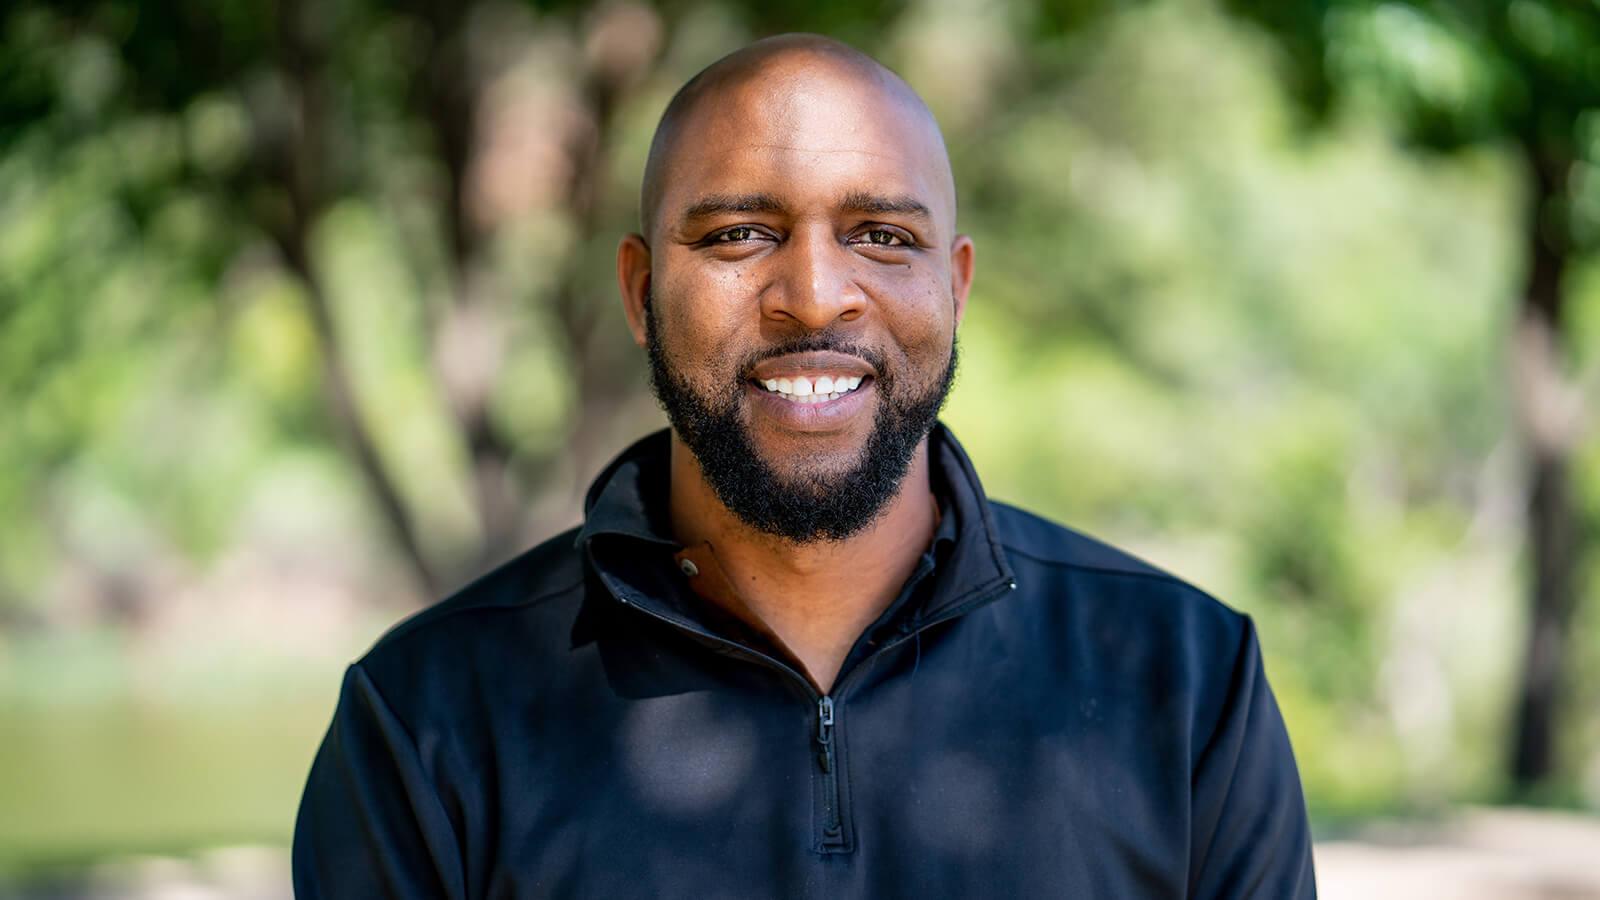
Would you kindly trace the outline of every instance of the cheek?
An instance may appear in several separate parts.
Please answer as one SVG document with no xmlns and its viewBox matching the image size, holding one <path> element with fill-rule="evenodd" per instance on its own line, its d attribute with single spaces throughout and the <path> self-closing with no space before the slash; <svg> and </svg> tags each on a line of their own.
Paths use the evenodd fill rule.
<svg viewBox="0 0 1600 900">
<path fill-rule="evenodd" d="M 711 267 L 694 264 L 693 260 L 669 260 L 659 267 L 653 282 L 655 296 L 660 301 L 663 318 L 672 318 L 674 326 L 693 324 L 711 330 L 719 330 L 726 325 L 735 309 L 744 283 L 744 274 L 728 267 Z"/>
<path fill-rule="evenodd" d="M 940 285 L 924 275 L 915 279 L 909 279 L 881 292 L 879 308 L 883 311 L 884 321 L 897 346 L 903 350 L 915 368 L 923 368 L 942 362 L 948 350 L 955 328 L 954 301 L 948 290 L 942 290 Z"/>
<path fill-rule="evenodd" d="M 662 346 L 669 361 L 687 377 L 697 382 L 726 381 L 727 373 L 737 358 L 740 328 L 733 313 L 734 305 L 720 301 L 720 297 L 707 289 L 681 284 L 662 285 L 660 291 L 653 296 Z"/>
</svg>

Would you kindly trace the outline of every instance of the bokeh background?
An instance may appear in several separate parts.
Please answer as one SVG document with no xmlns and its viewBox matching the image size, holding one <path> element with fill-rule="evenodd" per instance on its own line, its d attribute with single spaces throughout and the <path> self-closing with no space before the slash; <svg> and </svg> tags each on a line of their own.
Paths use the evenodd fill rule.
<svg viewBox="0 0 1600 900">
<path fill-rule="evenodd" d="M 750 39 L 787 30 L 821 31 L 875 53 L 922 91 L 944 126 L 979 263 L 948 420 L 974 457 L 990 492 L 1132 549 L 1256 617 L 1309 795 L 1325 897 L 1600 897 L 1600 66 L 1600 5 L 1586 0 L 1011 0 L 552 3 L 523 0 L 11 0 L 0 15 L 0 887 L 0 896 L 283 898 L 293 809 L 345 666 L 393 622 L 576 519 L 582 489 L 614 451 L 662 421 L 623 323 L 612 277 L 616 238 L 632 228 L 648 136 L 672 91 L 702 66 Z"/>
</svg>

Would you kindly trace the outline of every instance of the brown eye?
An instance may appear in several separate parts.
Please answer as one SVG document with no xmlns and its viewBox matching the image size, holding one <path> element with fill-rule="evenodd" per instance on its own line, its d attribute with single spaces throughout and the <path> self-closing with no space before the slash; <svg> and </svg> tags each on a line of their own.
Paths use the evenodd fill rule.
<svg viewBox="0 0 1600 900">
<path fill-rule="evenodd" d="M 905 243 L 898 235 L 890 231 L 882 229 L 873 229 L 865 233 L 867 242 L 875 245 L 886 246 L 892 246 L 901 245 Z"/>
<path fill-rule="evenodd" d="M 753 234 L 753 229 L 746 227 L 735 227 L 721 233 L 715 237 L 715 241 L 724 243 L 741 242 L 749 239 Z"/>
</svg>

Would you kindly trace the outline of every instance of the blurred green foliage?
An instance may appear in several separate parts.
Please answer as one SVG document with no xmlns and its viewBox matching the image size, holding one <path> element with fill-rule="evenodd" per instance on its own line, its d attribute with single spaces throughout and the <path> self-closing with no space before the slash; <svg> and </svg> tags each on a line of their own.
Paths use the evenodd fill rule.
<svg viewBox="0 0 1600 900">
<path fill-rule="evenodd" d="M 1571 0 L 1448 0 L 1274 2 L 1232 0 L 1226 5 L 1261 23 L 1292 54 L 1286 66 L 1307 109 L 1324 117 L 1336 107 L 1377 118 L 1416 147 L 1447 153 L 1493 145 L 1525 172 L 1527 191 L 1523 221 L 1523 285 L 1515 304 L 1509 385 L 1516 413 L 1513 430 L 1525 457 L 1529 618 L 1507 761 L 1512 793 L 1526 797 L 1548 794 L 1560 765 L 1560 735 L 1574 649 L 1568 636 L 1588 594 L 1586 557 L 1599 540 L 1573 488 L 1583 440 L 1592 423 L 1583 396 L 1597 388 L 1594 372 L 1574 380 L 1584 352 L 1574 347 L 1586 315 L 1573 309 L 1572 273 L 1593 250 L 1597 233 L 1595 122 L 1600 115 L 1600 69 L 1594 52 L 1600 33 L 1600 8 Z"/>
<path fill-rule="evenodd" d="M 404 611 L 575 518 L 580 487 L 623 442 L 658 424 L 611 285 L 615 238 L 632 227 L 637 184 L 654 119 L 681 81 L 732 47 L 773 30 L 819 30 L 852 40 L 907 75 L 943 121 L 979 266 L 950 421 L 994 494 L 1137 550 L 1256 617 L 1317 820 L 1498 797 L 1522 628 L 1523 485 L 1507 384 L 1509 330 L 1523 279 L 1526 184 L 1518 153 L 1484 124 L 1524 62 L 1484 56 L 1466 31 L 1437 32 L 1434 13 L 1403 4 L 1283 5 L 1265 30 L 1205 2 L 1028 2 L 537 4 L 101 2 L 14 4 L 0 19 L 0 505 L 9 514 L 0 574 L 0 867 L 123 849 L 286 838 L 298 785 L 329 712 L 340 666 Z M 1600 614 L 1590 602 L 1578 617 L 1558 798 L 1600 806 Z M 1568 282 L 1569 342 L 1580 365 L 1600 346 L 1600 271 L 1579 254 Z M 1337 64 L 1360 89 L 1344 95 L 1303 73 L 1314 62 L 1307 28 L 1353 37 Z M 1575 456 L 1574 492 L 1590 533 L 1600 533 L 1600 453 L 1590 439 Z M 1418 149 L 1414 124 L 1471 145 L 1447 156 Z M 1553 42 L 1586 39 L 1518 12 Z M 1416 68 L 1396 81 L 1385 59 Z"/>
</svg>

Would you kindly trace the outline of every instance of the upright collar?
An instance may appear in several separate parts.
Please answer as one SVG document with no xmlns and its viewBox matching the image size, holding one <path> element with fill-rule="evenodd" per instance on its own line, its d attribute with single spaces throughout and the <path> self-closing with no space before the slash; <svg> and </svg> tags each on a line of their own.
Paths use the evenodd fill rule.
<svg viewBox="0 0 1600 900">
<path fill-rule="evenodd" d="M 638 440 L 611 461 L 591 483 L 586 493 L 584 507 L 584 523 L 576 537 L 575 546 L 582 548 L 599 535 L 619 535 L 677 548 L 679 544 L 672 535 L 670 520 L 670 430 L 663 428 Z"/>
<path fill-rule="evenodd" d="M 948 520 L 940 530 L 946 536 L 953 534 L 953 545 L 936 576 L 936 585 L 922 608 L 914 613 L 911 622 L 923 622 L 961 605 L 975 595 L 986 595 L 1014 579 L 998 540 L 991 509 L 969 458 L 943 422 L 936 423 L 930 434 L 929 447 L 933 486 Z M 665 552 L 645 555 L 664 568 L 671 565 L 671 554 L 682 547 L 671 531 L 669 503 L 670 467 L 670 432 L 664 428 L 637 441 L 611 462 L 591 484 L 585 499 L 585 521 L 574 542 L 599 566 L 612 567 L 617 560 L 638 555 L 606 554 L 604 560 L 593 552 L 598 538 L 643 542 Z"/>
</svg>

